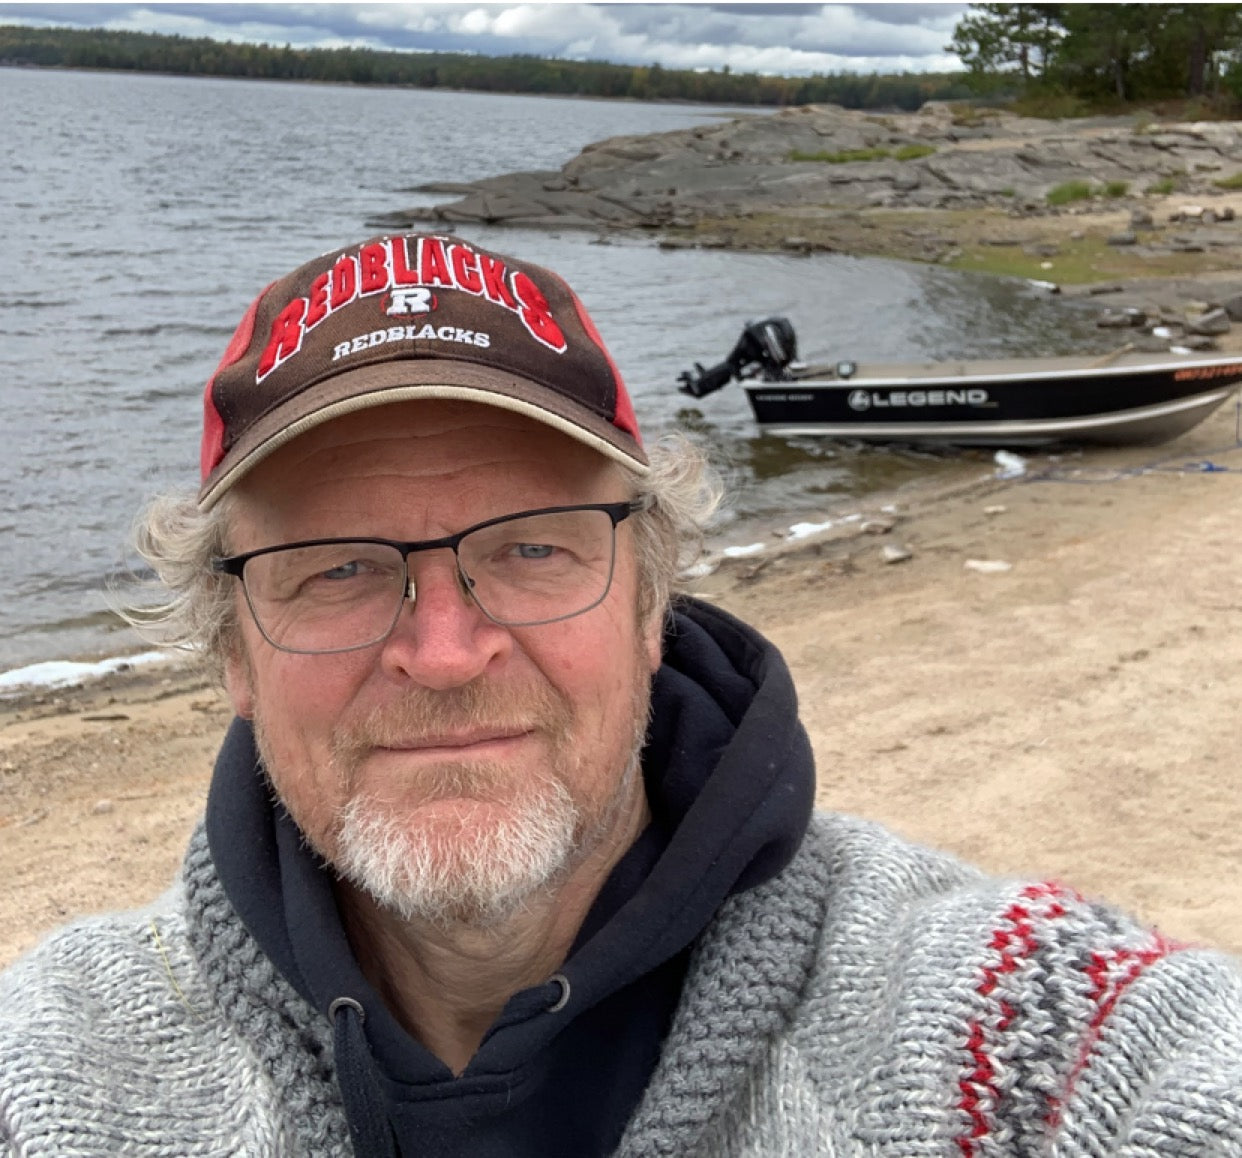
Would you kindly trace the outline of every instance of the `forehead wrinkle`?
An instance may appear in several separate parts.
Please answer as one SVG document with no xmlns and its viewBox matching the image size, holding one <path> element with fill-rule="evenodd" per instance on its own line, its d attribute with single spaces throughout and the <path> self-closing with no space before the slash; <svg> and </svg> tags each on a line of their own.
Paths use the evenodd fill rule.
<svg viewBox="0 0 1242 1158">
<path fill-rule="evenodd" d="M 438 537 L 490 518 L 537 507 L 619 499 L 632 493 L 632 483 L 613 462 L 555 430 L 490 407 L 421 402 L 381 408 L 330 422 L 288 443 L 238 483 L 237 493 L 244 501 L 246 531 L 263 540 L 360 534 L 394 537 L 400 525 L 422 527 L 417 537 Z"/>
<path fill-rule="evenodd" d="M 383 430 L 334 431 L 330 443 L 311 438 L 295 440 L 254 471 L 258 483 L 266 477 L 297 474 L 302 481 L 346 477 L 380 477 L 387 472 L 400 479 L 423 476 L 451 479 L 484 468 L 511 465 L 524 469 L 541 460 L 553 467 L 559 462 L 578 458 L 584 468 L 609 461 L 591 452 L 568 439 L 546 428 L 515 428 L 511 423 L 475 423 L 442 429 L 420 430 L 397 429 Z M 556 439 L 549 447 L 548 435 Z"/>
</svg>

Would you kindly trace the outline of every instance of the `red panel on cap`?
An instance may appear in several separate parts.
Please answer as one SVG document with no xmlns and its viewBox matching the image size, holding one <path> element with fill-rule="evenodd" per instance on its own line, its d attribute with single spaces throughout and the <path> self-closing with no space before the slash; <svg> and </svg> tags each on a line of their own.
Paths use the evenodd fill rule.
<svg viewBox="0 0 1242 1158">
<path fill-rule="evenodd" d="M 642 440 L 630 398 L 619 370 L 582 302 L 573 291 L 569 290 L 580 320 L 586 332 L 604 356 L 612 373 L 616 389 L 614 412 L 610 419 L 613 425 L 632 436 L 641 448 Z"/>
<path fill-rule="evenodd" d="M 200 461 L 202 477 L 204 481 L 223 456 L 224 421 L 215 406 L 213 394 L 216 377 L 225 369 L 235 363 L 243 356 L 251 341 L 260 302 L 275 282 L 264 289 L 252 303 L 237 328 L 215 372 L 209 380 L 204 390 L 204 419 Z"/>
</svg>

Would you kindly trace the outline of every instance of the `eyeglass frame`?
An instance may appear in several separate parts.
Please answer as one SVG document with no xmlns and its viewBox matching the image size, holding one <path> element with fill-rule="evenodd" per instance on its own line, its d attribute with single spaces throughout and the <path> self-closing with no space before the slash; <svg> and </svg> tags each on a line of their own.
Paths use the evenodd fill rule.
<svg viewBox="0 0 1242 1158">
<path fill-rule="evenodd" d="M 518 627 L 540 626 L 573 618 L 597 607 L 608 596 L 615 572 L 615 534 L 617 526 L 631 516 L 651 508 L 650 497 L 642 497 L 613 503 L 577 504 L 530 509 L 488 519 L 453 534 L 434 539 L 405 541 L 369 536 L 345 536 L 302 540 L 265 547 L 229 556 L 212 556 L 209 565 L 213 573 L 230 575 L 240 580 L 251 617 L 263 638 L 276 649 L 291 654 L 318 655 L 340 654 L 372 647 L 386 640 L 395 628 L 404 605 L 410 598 L 409 555 L 443 548 L 452 550 L 459 584 L 463 592 L 488 620 L 501 626 Z M 255 610 L 244 575 L 245 566 L 253 558 L 285 551 L 313 547 L 338 545 L 356 543 L 392 547 L 400 553 L 404 571 L 403 594 L 390 624 L 384 633 L 364 643 L 323 650 L 291 648 L 275 642 L 268 634 Z M 599 597 L 586 607 L 563 615 L 541 620 L 509 623 L 494 617 L 473 593 L 473 582 L 463 569 L 458 549 L 461 542 L 471 534 L 495 525 L 541 515 L 567 513 L 579 511 L 601 511 L 609 516 L 613 535 L 613 548 L 607 580 Z"/>
</svg>

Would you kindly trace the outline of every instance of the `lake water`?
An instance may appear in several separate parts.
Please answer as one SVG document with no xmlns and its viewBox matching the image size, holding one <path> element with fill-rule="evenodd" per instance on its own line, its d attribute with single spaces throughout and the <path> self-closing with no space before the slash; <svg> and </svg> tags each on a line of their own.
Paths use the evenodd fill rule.
<svg viewBox="0 0 1242 1158">
<path fill-rule="evenodd" d="M 0 69 L 0 395 L 5 453 L 0 456 L 0 528 L 9 557 L 0 602 L 0 670 L 43 659 L 124 651 L 136 643 L 107 610 L 106 580 L 125 565 L 128 526 L 145 497 L 159 489 L 196 482 L 201 391 L 244 309 L 263 285 L 312 255 L 368 236 L 367 219 L 420 200 L 407 190 L 423 181 L 468 180 L 518 169 L 557 168 L 588 143 L 610 136 L 687 127 L 728 111 L 697 107 L 146 76 Z M 624 372 L 648 439 L 677 426 L 692 426 L 728 455 L 738 488 L 732 505 L 740 523 L 823 517 L 864 495 L 953 469 L 953 459 L 758 437 L 741 390 L 728 390 L 693 408 L 673 387 L 679 370 L 725 356 L 746 319 L 784 313 L 794 320 L 806 358 L 900 358 L 1065 352 L 1099 343 L 1089 323 L 1020 284 L 965 277 L 934 268 L 829 255 L 811 257 L 660 250 L 646 240 L 600 245 L 591 235 L 482 228 L 463 231 L 475 241 L 552 266 L 578 289 Z"/>
</svg>

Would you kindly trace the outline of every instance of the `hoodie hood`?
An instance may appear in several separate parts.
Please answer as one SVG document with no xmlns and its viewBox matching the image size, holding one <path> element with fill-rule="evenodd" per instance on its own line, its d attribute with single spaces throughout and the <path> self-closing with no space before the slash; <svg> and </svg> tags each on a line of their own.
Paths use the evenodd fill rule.
<svg viewBox="0 0 1242 1158">
<path fill-rule="evenodd" d="M 207 836 L 226 894 L 250 932 L 298 992 L 336 1025 L 338 1075 L 358 1155 L 398 1154 L 417 1138 L 421 1152 L 486 1154 L 607 1153 L 616 1143 L 652 1072 L 679 994 L 688 953 L 725 898 L 773 877 L 789 862 L 803 838 L 812 808 L 814 777 L 810 745 L 798 719 L 792 680 L 778 651 L 755 631 L 717 608 L 687 600 L 671 618 L 652 692 L 652 716 L 642 764 L 653 819 L 605 881 L 557 978 L 513 995 L 462 1075 L 456 1077 L 400 1026 L 364 977 L 344 934 L 328 870 L 317 860 L 267 786 L 248 723 L 235 720 L 221 750 L 207 803 Z"/>
<path fill-rule="evenodd" d="M 571 983 L 580 975 L 582 988 L 608 987 L 661 963 L 696 937 L 727 896 L 770 879 L 788 863 L 802 841 L 813 805 L 814 771 L 809 741 L 797 717 L 796 694 L 786 665 L 774 646 L 743 623 L 708 604 L 686 601 L 666 634 L 663 661 L 653 684 L 651 723 L 642 761 L 654 823 L 663 833 L 659 855 L 639 888 L 596 935 L 582 943 L 565 967 Z"/>
</svg>

